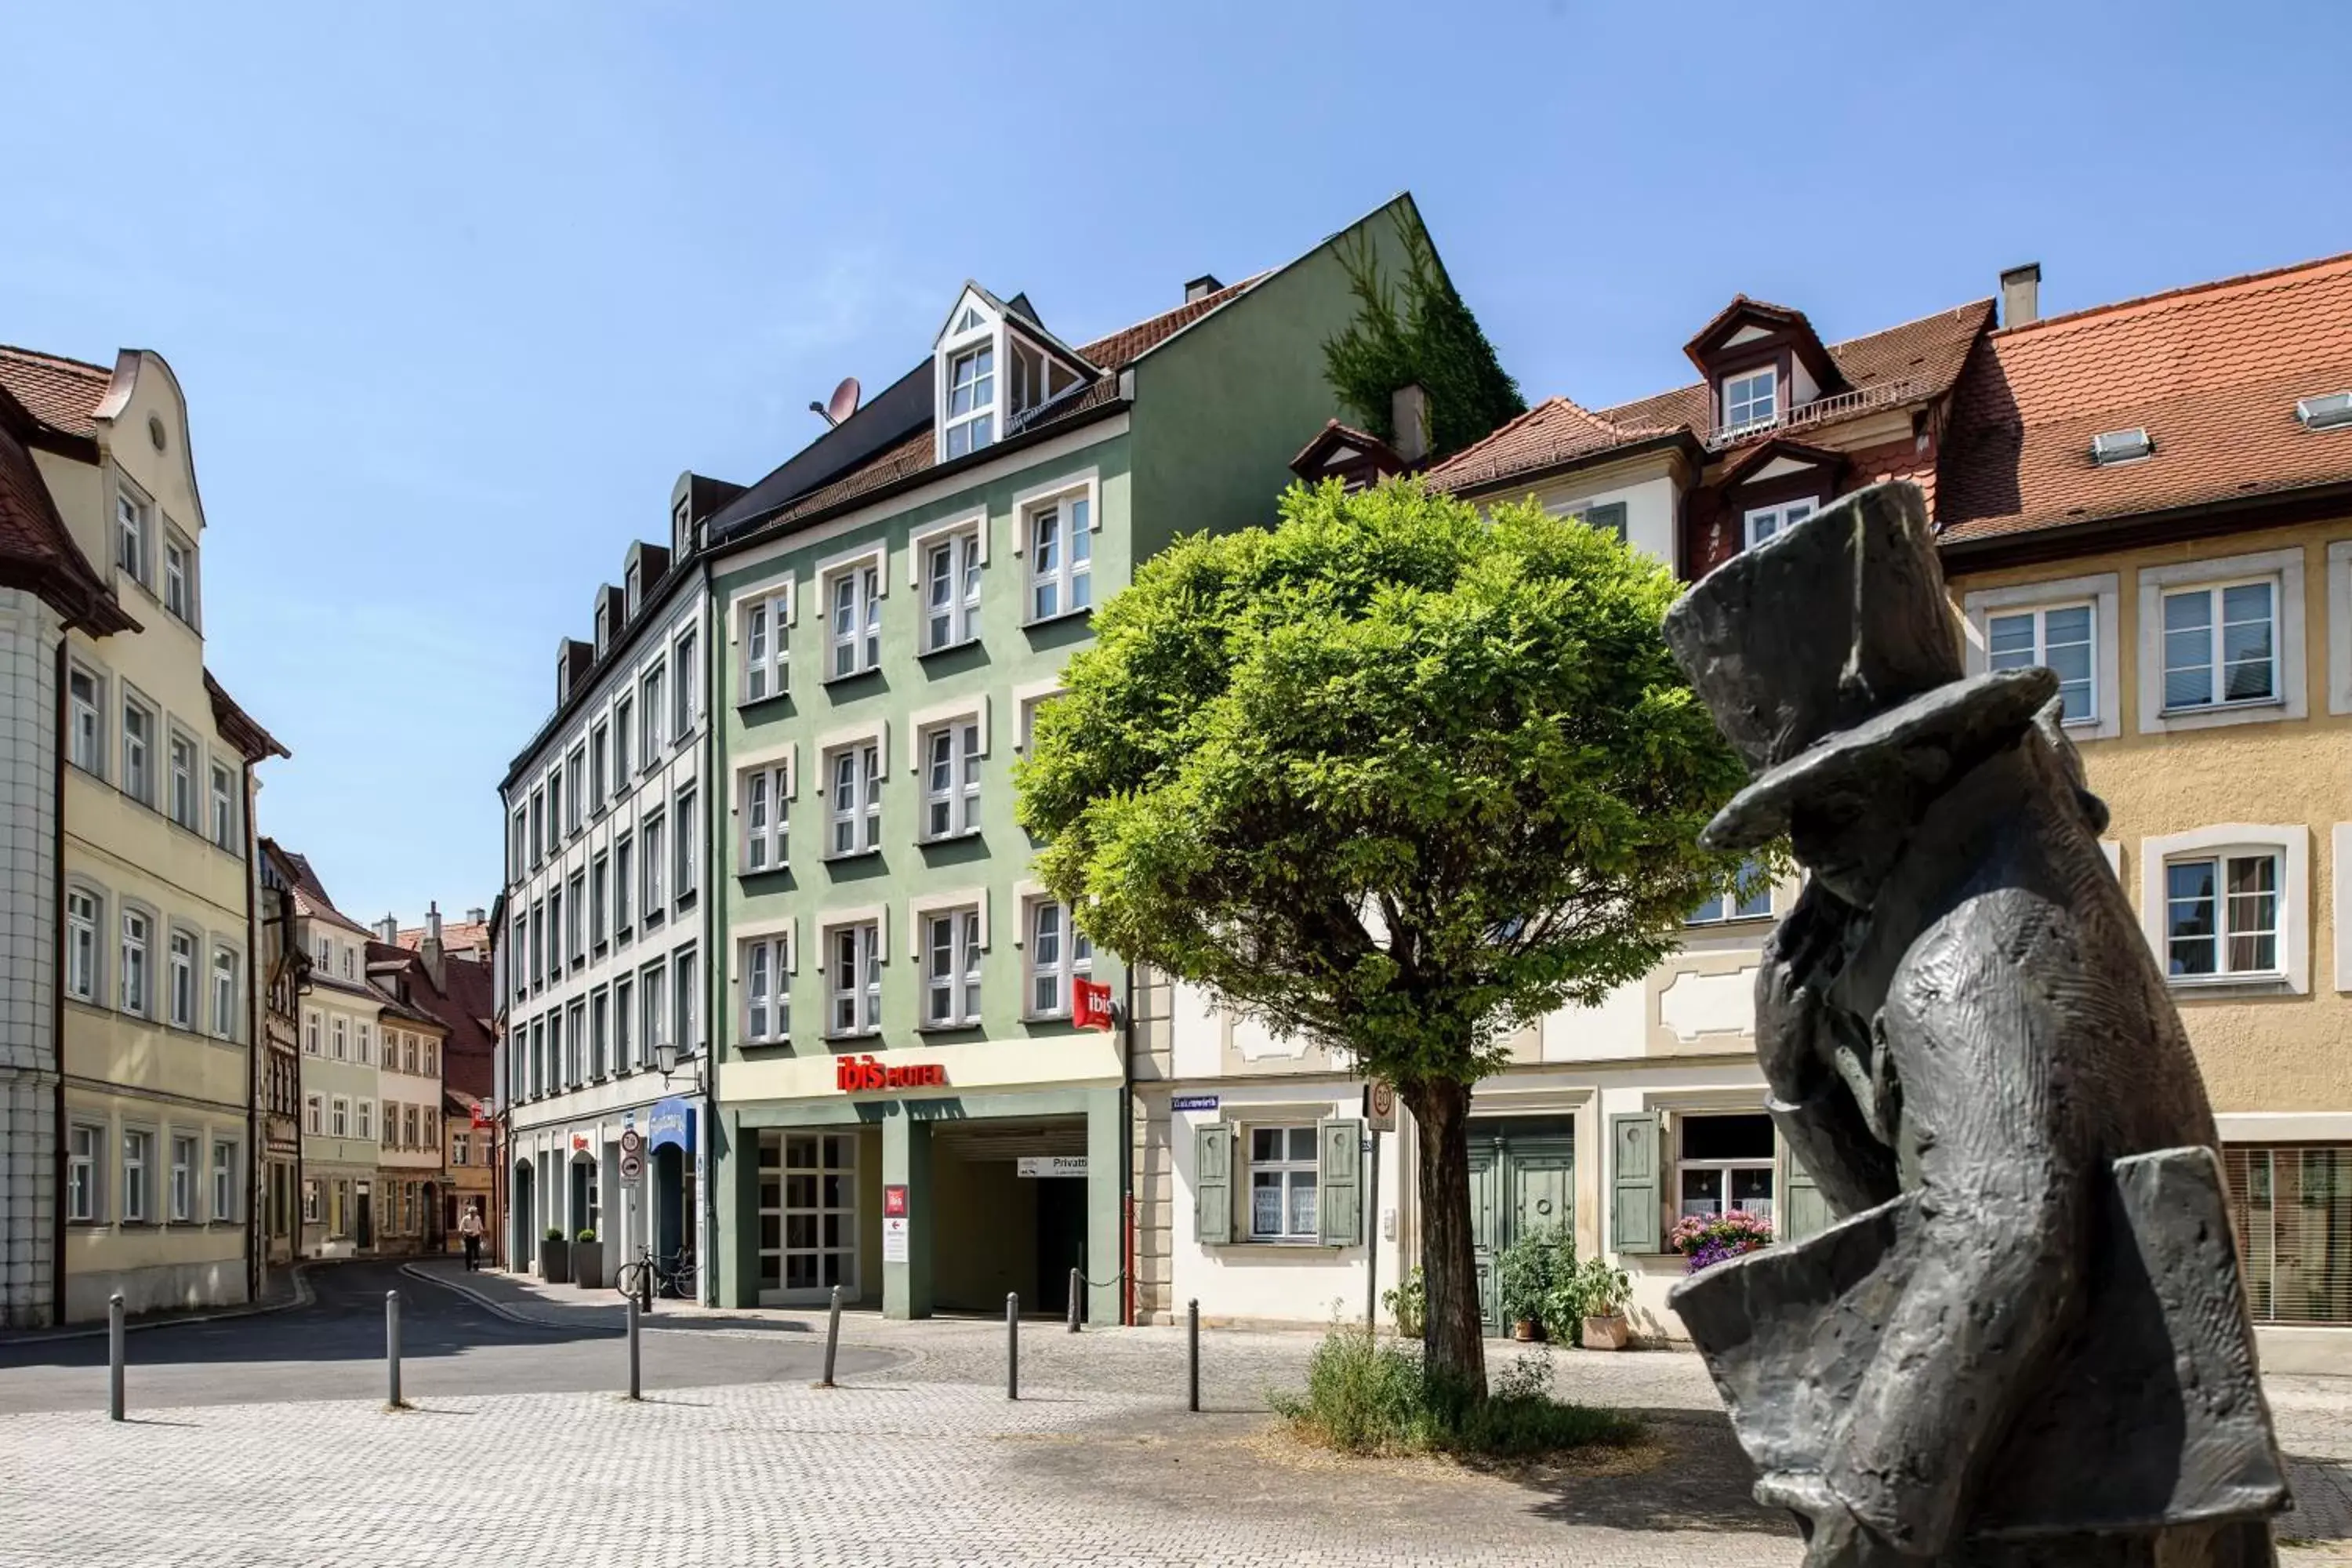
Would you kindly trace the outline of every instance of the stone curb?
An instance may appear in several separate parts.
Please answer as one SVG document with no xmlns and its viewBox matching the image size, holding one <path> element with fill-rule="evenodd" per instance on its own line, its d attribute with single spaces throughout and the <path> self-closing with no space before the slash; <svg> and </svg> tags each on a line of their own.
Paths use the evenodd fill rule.
<svg viewBox="0 0 2352 1568">
<path fill-rule="evenodd" d="M 315 1295 L 306 1278 L 313 1261 L 294 1264 L 292 1273 L 293 1296 L 289 1300 L 246 1304 L 188 1315 L 153 1317 L 124 1323 L 127 1333 L 163 1328 L 196 1326 L 307 1308 L 315 1303 Z M 32 1331 L 0 1334 L 0 1348 L 108 1337 L 111 1328 L 102 1323 L 98 1326 Z"/>
<path fill-rule="evenodd" d="M 618 1335 L 625 1333 L 625 1329 L 600 1324 L 557 1321 L 530 1314 L 514 1308 L 477 1289 L 413 1262 L 402 1264 L 401 1273 L 455 1293 L 503 1319 L 530 1328 L 566 1331 L 584 1329 L 594 1333 Z"/>
</svg>

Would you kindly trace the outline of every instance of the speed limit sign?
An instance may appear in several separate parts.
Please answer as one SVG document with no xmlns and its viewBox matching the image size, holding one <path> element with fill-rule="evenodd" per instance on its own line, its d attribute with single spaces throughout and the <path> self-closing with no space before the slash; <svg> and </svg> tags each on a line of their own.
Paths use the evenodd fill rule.
<svg viewBox="0 0 2352 1568">
<path fill-rule="evenodd" d="M 624 1129 L 619 1140 L 619 1146 L 624 1156 L 634 1157 L 641 1154 L 643 1146 L 642 1135 L 633 1126 Z"/>
</svg>

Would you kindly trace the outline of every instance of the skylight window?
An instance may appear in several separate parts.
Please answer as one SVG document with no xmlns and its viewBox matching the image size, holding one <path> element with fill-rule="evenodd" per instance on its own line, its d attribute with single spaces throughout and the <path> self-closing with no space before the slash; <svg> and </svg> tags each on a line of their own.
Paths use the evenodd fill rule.
<svg viewBox="0 0 2352 1568">
<path fill-rule="evenodd" d="M 2301 399 L 2295 405 L 2295 417 L 2306 429 L 2320 430 L 2352 425 L 2352 390 L 2335 394 Z"/>
<path fill-rule="evenodd" d="M 2091 447 L 2091 458 L 2095 466 L 2110 466 L 2148 458 L 2153 452 L 2152 439 L 2144 426 L 2103 433 L 2095 436 Z"/>
</svg>

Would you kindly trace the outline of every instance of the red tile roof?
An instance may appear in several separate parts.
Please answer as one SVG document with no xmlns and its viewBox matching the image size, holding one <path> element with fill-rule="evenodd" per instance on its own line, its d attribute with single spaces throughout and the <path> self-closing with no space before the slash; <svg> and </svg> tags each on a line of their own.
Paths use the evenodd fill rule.
<svg viewBox="0 0 2352 1568">
<path fill-rule="evenodd" d="M 1458 491 L 1478 489 L 1574 462 L 1593 459 L 1624 447 L 1682 432 L 1703 440 L 1715 426 L 1712 396 L 1703 382 L 1614 406 L 1591 411 L 1562 397 L 1549 400 L 1430 471 L 1432 485 Z M 1857 394 L 1883 393 L 1884 399 L 1908 401 L 1936 397 L 1953 386 L 1968 360 L 1969 352 L 1991 321 L 1993 303 L 1989 298 L 1828 347 L 1827 353 Z M 1753 307 L 1802 319 L 1797 312 L 1741 299 L 1727 310 Z M 1794 426 L 1811 436 L 1834 424 L 1840 415 Z M 1754 440 L 1767 440 L 1792 427 L 1781 425 L 1757 430 Z M 1853 411 L 1886 405 L 1883 400 Z"/>
<path fill-rule="evenodd" d="M 489 928 L 487 922 L 473 922 L 444 920 L 442 926 L 442 941 L 445 952 L 455 952 L 476 948 L 487 953 L 489 944 Z M 414 952 L 421 950 L 426 928 L 421 925 L 414 928 L 400 928 L 396 934 L 396 946 Z"/>
<path fill-rule="evenodd" d="M 214 710 L 215 723 L 223 737 L 236 746 L 250 762 L 258 763 L 271 756 L 290 758 L 290 752 L 236 703 L 207 668 L 204 673 L 204 683 Z"/>
<path fill-rule="evenodd" d="M 298 914 L 326 921 L 363 935 L 372 935 L 368 929 L 340 911 L 330 900 L 314 868 L 305 856 L 280 846 L 275 846 L 293 874 L 293 891 Z"/>
<path fill-rule="evenodd" d="M 2305 430 L 2294 415 L 2299 398 L 2352 390 L 2352 254 L 2093 309 L 1991 334 L 1962 384 L 1942 465 L 1938 524 L 1945 542 L 1957 543 L 2352 481 L 2352 428 Z M 2098 468 L 2089 458 L 2093 436 L 2138 426 L 2148 430 L 2155 450 L 2148 458 Z"/>
<path fill-rule="evenodd" d="M 72 538 L 22 436 L 32 433 L 32 417 L 5 388 L 0 388 L 0 582 L 38 593 L 70 624 L 99 636 L 141 629 Z"/>
<path fill-rule="evenodd" d="M 95 434 L 94 414 L 111 384 L 112 373 L 109 368 L 25 349 L 0 344 L 0 386 L 5 386 L 40 422 L 68 435 L 88 437 Z"/>
</svg>

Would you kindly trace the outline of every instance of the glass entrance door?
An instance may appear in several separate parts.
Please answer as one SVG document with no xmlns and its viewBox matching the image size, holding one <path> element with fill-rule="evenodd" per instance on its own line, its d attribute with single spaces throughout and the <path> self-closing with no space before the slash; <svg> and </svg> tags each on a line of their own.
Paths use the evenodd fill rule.
<svg viewBox="0 0 2352 1568">
<path fill-rule="evenodd" d="M 856 1300 L 861 1290 L 857 1241 L 856 1182 L 856 1136 L 852 1132 L 763 1132 L 760 1151 L 759 1212 L 759 1279 L 762 1301 L 779 1304 L 824 1300 L 835 1284 L 842 1285 L 848 1299 Z"/>
</svg>

